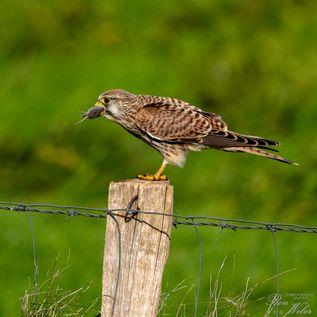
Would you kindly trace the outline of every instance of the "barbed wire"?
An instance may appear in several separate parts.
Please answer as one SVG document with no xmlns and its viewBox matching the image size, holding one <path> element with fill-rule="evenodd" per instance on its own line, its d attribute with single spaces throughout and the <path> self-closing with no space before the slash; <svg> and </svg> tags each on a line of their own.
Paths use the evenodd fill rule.
<svg viewBox="0 0 317 317">
<path fill-rule="evenodd" d="M 271 232 L 273 240 L 276 264 L 277 280 L 277 295 L 280 291 L 280 270 L 279 255 L 276 238 L 276 233 L 280 231 L 298 233 L 317 233 L 317 226 L 308 226 L 289 223 L 278 223 L 264 222 L 242 219 L 233 219 L 211 216 L 170 214 L 162 212 L 147 211 L 137 210 L 132 208 L 133 204 L 139 198 L 135 195 L 125 208 L 107 209 L 109 208 L 98 208 L 49 204 L 31 204 L 0 201 L 0 210 L 10 212 L 22 212 L 26 213 L 32 241 L 34 276 L 33 280 L 34 288 L 34 302 L 36 302 L 36 283 L 37 265 L 36 260 L 35 239 L 29 212 L 58 215 L 64 215 L 68 217 L 72 217 L 77 216 L 104 219 L 110 216 L 116 224 L 117 230 L 119 254 L 118 261 L 118 268 L 116 280 L 115 292 L 113 298 L 112 317 L 114 314 L 121 271 L 121 233 L 119 224 L 115 216 L 124 218 L 125 222 L 129 222 L 132 218 L 138 214 L 143 214 L 166 217 L 172 217 L 172 223 L 176 229 L 179 226 L 190 226 L 194 227 L 199 244 L 199 268 L 197 280 L 197 288 L 195 296 L 195 301 L 194 316 L 197 316 L 201 278 L 202 266 L 202 241 L 197 227 L 217 227 L 223 229 L 230 229 L 234 231 L 241 230 L 265 230 Z M 276 316 L 279 315 L 278 301 L 275 306 L 276 310 Z"/>
<path fill-rule="evenodd" d="M 211 216 L 191 215 L 169 214 L 161 212 L 136 210 L 128 206 L 125 208 L 110 209 L 106 208 L 97 208 L 78 206 L 73 206 L 49 204 L 31 204 L 11 202 L 6 202 L 0 201 L 0 210 L 11 212 L 29 212 L 49 214 L 55 214 L 64 215 L 69 217 L 78 216 L 94 218 L 106 218 L 108 214 L 123 217 L 119 212 L 126 212 L 126 215 L 129 216 L 137 214 L 149 214 L 157 216 L 173 217 L 173 223 L 174 227 L 180 226 L 191 226 L 220 227 L 221 229 L 242 230 L 267 230 L 272 232 L 283 231 L 302 233 L 317 233 L 317 226 L 311 226 L 288 223 L 280 223 L 264 222 L 242 219 L 233 219 Z"/>
</svg>

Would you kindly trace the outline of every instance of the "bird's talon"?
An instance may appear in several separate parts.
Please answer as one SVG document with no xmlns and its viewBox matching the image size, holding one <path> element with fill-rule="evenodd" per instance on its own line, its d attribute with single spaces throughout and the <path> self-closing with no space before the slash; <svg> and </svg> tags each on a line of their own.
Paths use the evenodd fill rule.
<svg viewBox="0 0 317 317">
<path fill-rule="evenodd" d="M 138 175 L 137 178 L 141 180 L 154 181 L 165 181 L 167 180 L 167 176 L 165 175 L 155 176 L 157 175 Z"/>
</svg>

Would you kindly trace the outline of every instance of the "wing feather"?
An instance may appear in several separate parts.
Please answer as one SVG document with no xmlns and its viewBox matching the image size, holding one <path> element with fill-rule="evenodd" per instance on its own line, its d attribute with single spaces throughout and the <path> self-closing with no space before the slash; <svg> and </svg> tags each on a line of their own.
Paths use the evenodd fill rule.
<svg viewBox="0 0 317 317">
<path fill-rule="evenodd" d="M 180 105 L 176 104 L 171 104 L 164 102 L 159 102 L 157 103 L 147 104 L 140 110 L 136 116 L 136 120 L 137 126 L 151 137 L 157 139 L 172 142 L 187 142 L 203 138 L 208 135 L 211 131 L 219 126 L 226 126 L 219 116 L 205 113 L 199 109 L 185 103 Z"/>
<path fill-rule="evenodd" d="M 206 136 L 202 138 L 202 143 L 205 145 L 216 148 L 237 147 L 261 147 L 266 148 L 269 146 L 274 146 L 279 145 L 279 142 L 262 138 L 261 137 L 244 135 L 230 131 L 213 131 Z"/>
<path fill-rule="evenodd" d="M 237 147 L 258 147 L 266 149 L 270 146 L 280 145 L 277 141 L 269 140 L 260 137 L 244 135 L 227 130 L 226 124 L 219 115 L 202 111 L 202 110 L 180 100 L 176 99 L 160 97 L 144 96 L 150 99 L 144 101 L 144 106 L 138 112 L 135 119 L 137 126 L 151 138 L 163 141 L 172 142 L 192 142 L 200 144 L 207 147 L 222 149 Z"/>
</svg>

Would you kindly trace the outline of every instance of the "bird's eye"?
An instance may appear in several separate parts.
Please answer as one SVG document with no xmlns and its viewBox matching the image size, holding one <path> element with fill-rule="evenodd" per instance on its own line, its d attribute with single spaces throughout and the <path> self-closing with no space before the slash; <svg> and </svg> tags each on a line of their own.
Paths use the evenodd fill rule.
<svg viewBox="0 0 317 317">
<path fill-rule="evenodd" d="M 110 102 L 110 98 L 106 97 L 101 100 L 104 105 L 106 105 Z"/>
</svg>

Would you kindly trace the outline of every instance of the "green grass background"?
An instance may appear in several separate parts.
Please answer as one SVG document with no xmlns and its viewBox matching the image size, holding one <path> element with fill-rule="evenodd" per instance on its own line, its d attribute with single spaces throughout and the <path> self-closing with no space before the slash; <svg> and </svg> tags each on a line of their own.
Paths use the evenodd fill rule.
<svg viewBox="0 0 317 317">
<path fill-rule="evenodd" d="M 185 215 L 203 215 L 316 225 L 317 163 L 316 123 L 317 119 L 317 36 L 316 3 L 312 1 L 210 1 L 206 0 L 150 2 L 146 1 L 90 1 L 76 0 L 66 1 L 2 0 L 0 4 L 0 64 L 1 74 L 0 99 L 0 199 L 7 201 L 67 204 L 100 207 L 107 207 L 107 188 L 110 181 L 133 177 L 137 174 L 156 171 L 162 160 L 157 153 L 113 123 L 100 119 L 73 126 L 80 119 L 78 111 L 90 108 L 100 93 L 111 88 L 121 88 L 132 92 L 176 97 L 190 102 L 208 111 L 220 113 L 232 130 L 276 139 L 282 142 L 280 149 L 283 155 L 300 163 L 299 168 L 252 156 L 211 151 L 190 154 L 185 169 L 169 167 L 167 173 L 175 189 L 175 212 Z M 105 224 L 101 220 L 32 214 L 39 270 L 38 279 L 43 281 L 58 255 L 62 266 L 70 252 L 70 266 L 62 280 L 62 287 L 75 289 L 92 282 L 92 286 L 87 294 L 87 301 L 100 295 L 102 262 Z M 276 274 L 273 243 L 270 232 L 240 231 L 222 231 L 216 228 L 200 228 L 203 244 L 203 266 L 199 316 L 205 313 L 209 290 L 209 277 L 217 273 L 223 259 L 228 257 L 222 274 L 223 296 L 242 293 L 249 276 L 252 286 Z M 32 260 L 31 239 L 25 215 L 0 212 L 0 286 L 0 316 L 19 316 L 19 300 L 28 286 L 28 278 L 32 278 Z M 313 293 L 312 316 L 317 313 L 316 237 L 308 234 L 281 233 L 277 234 L 281 271 L 296 269 L 281 277 L 281 293 Z M 194 283 L 198 273 L 199 243 L 192 227 L 180 227 L 173 230 L 170 255 L 165 272 L 163 290 L 171 290 L 183 279 L 188 287 Z M 268 296 L 275 291 L 277 281 L 271 280 L 262 286 L 251 296 L 253 300 Z M 166 307 L 172 317 L 187 290 L 182 290 L 172 296 Z M 265 304 L 253 304 L 253 315 L 263 316 Z M 186 303 L 194 303 L 194 291 L 185 298 Z"/>
</svg>

